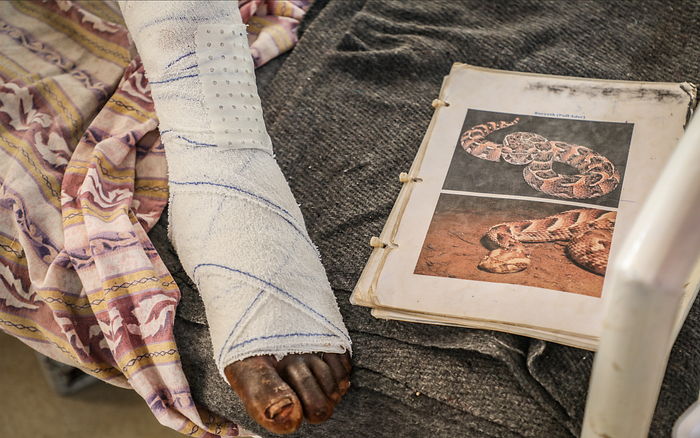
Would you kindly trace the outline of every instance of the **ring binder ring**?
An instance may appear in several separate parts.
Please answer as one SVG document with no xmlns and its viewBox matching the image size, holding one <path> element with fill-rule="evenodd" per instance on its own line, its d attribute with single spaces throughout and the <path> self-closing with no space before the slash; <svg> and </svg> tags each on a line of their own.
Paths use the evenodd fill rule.
<svg viewBox="0 0 700 438">
<path fill-rule="evenodd" d="M 376 248 L 383 248 L 387 246 L 384 242 L 381 241 L 378 237 L 374 236 L 372 236 L 369 243 L 371 247 Z"/>
<path fill-rule="evenodd" d="M 433 108 L 437 108 L 442 106 L 446 106 L 446 107 L 450 106 L 450 103 L 444 100 L 438 99 L 434 99 L 431 104 Z"/>
<path fill-rule="evenodd" d="M 408 173 L 402 171 L 399 175 L 399 181 L 402 183 L 414 182 L 418 182 L 422 181 L 422 178 L 415 177 L 411 177 Z"/>
</svg>

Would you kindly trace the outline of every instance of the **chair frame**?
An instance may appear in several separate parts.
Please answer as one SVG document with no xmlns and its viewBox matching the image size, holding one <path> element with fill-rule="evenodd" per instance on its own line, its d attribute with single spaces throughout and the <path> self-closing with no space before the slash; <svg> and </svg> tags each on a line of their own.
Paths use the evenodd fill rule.
<svg viewBox="0 0 700 438">
<path fill-rule="evenodd" d="M 594 361 L 581 438 L 642 438 L 648 435 L 670 351 L 700 284 L 700 168 L 700 116 L 696 115 L 689 123 L 685 133 L 646 201 L 615 263 L 611 264 L 608 271 L 611 295 L 607 301 L 602 333 Z"/>
</svg>

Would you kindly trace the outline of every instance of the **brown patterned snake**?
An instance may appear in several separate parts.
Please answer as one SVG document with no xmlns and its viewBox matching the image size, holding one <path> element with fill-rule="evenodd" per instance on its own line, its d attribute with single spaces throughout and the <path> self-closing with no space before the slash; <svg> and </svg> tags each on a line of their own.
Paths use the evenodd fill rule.
<svg viewBox="0 0 700 438">
<path fill-rule="evenodd" d="M 459 141 L 466 152 L 476 157 L 491 161 L 499 161 L 502 157 L 507 163 L 526 166 L 523 171 L 524 180 L 536 190 L 556 197 L 570 199 L 583 199 L 599 197 L 613 191 L 620 182 L 620 175 L 612 162 L 600 154 L 587 147 L 558 141 L 551 141 L 535 133 L 527 132 L 516 132 L 506 135 L 501 144 L 486 140 L 487 136 L 495 131 L 515 125 L 520 121 L 518 117 L 512 121 L 489 122 L 475 126 L 464 132 Z M 578 173 L 574 175 L 557 174 L 552 168 L 554 161 L 574 167 Z"/>
<path fill-rule="evenodd" d="M 490 228 L 484 237 L 494 249 L 477 265 L 482 269 L 494 273 L 512 273 L 524 270 L 530 265 L 530 258 L 523 243 L 567 241 L 566 253 L 575 263 L 599 275 L 605 274 L 612 235 L 617 212 L 588 208 L 570 210 L 540 219 L 516 221 L 498 224 Z"/>
</svg>

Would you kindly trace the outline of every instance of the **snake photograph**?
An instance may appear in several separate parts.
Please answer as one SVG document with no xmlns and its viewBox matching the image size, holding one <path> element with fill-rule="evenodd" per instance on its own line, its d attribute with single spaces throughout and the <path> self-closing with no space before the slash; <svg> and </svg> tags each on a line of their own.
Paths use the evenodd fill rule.
<svg viewBox="0 0 700 438">
<path fill-rule="evenodd" d="M 481 261 L 477 267 L 488 272 L 503 274 L 519 272 L 527 269 L 530 264 L 530 257 L 524 243 L 566 242 L 565 249 L 566 255 L 576 264 L 596 274 L 603 276 L 606 270 L 612 235 L 617 213 L 613 211 L 587 208 L 569 210 L 539 219 L 524 220 L 500 223 L 491 227 L 483 238 L 492 249 Z"/>
<path fill-rule="evenodd" d="M 514 165 L 524 165 L 523 174 L 524 180 L 534 189 L 545 194 L 564 199 L 588 199 L 595 198 L 608 194 L 618 186 L 621 180 L 620 173 L 609 159 L 588 147 L 555 140 L 550 140 L 536 133 L 521 131 L 508 133 L 500 144 L 490 140 L 488 136 L 496 131 L 516 125 L 521 121 L 517 116 L 511 121 L 491 121 L 474 126 L 462 133 L 459 142 L 462 148 L 469 154 L 480 159 L 497 162 L 501 160 Z M 575 174 L 559 174 L 553 169 L 554 163 L 562 163 L 575 169 Z"/>
</svg>

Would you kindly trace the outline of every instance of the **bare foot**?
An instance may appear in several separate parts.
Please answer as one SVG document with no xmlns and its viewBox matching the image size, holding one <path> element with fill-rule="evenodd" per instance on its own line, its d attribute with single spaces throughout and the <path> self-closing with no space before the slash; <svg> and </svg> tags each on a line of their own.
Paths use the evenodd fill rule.
<svg viewBox="0 0 700 438">
<path fill-rule="evenodd" d="M 350 385 L 349 376 L 351 367 L 348 353 L 338 354 L 326 353 L 322 355 L 316 354 L 291 354 L 278 361 L 272 356 L 254 356 L 228 365 L 224 371 L 229 383 L 243 402 L 249 415 L 258 423 L 269 431 L 279 434 L 292 433 L 298 429 L 304 417 L 312 424 L 320 423 L 330 418 L 337 403 L 347 391 Z"/>
</svg>

